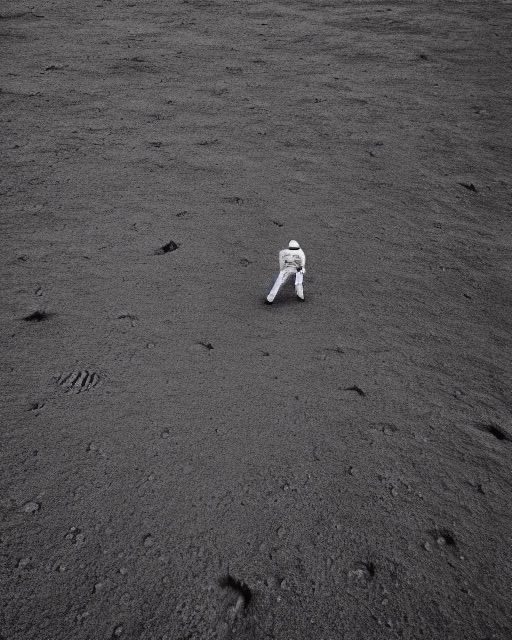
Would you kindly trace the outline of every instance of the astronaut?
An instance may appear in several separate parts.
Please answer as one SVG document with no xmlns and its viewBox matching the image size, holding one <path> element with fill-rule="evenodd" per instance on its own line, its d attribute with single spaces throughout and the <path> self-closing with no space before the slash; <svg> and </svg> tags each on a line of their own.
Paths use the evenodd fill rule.
<svg viewBox="0 0 512 640">
<path fill-rule="evenodd" d="M 302 301 L 304 301 L 303 280 L 303 276 L 305 272 L 305 264 L 306 260 L 305 255 L 297 241 L 290 241 L 287 249 L 284 249 L 279 252 L 279 261 L 280 271 L 272 288 L 266 299 L 266 304 L 271 304 L 283 284 L 288 280 L 290 276 L 294 275 L 294 280 L 296 295 Z"/>
</svg>

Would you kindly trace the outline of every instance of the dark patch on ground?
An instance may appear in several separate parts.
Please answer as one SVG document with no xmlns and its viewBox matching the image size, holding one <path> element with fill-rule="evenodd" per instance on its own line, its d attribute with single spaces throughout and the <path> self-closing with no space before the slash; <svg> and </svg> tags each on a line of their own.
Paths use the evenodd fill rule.
<svg viewBox="0 0 512 640">
<path fill-rule="evenodd" d="M 352 385 L 354 386 L 344 388 L 344 390 L 348 391 L 352 391 L 356 392 L 359 396 L 364 397 L 366 396 L 366 394 L 359 386 L 355 385 Z"/>
<path fill-rule="evenodd" d="M 476 427 L 480 430 L 493 436 L 498 440 L 503 441 L 512 441 L 512 436 L 508 432 L 499 425 L 494 423 L 476 423 Z"/>
<path fill-rule="evenodd" d="M 25 321 L 30 322 L 41 322 L 46 320 L 50 318 L 52 314 L 49 313 L 42 310 L 38 310 L 34 312 L 25 317 L 24 318 Z"/>
<path fill-rule="evenodd" d="M 169 241 L 168 243 L 164 245 L 160 248 L 155 251 L 156 256 L 157 255 L 161 255 L 177 250 L 179 246 L 176 242 L 172 241 Z"/>
</svg>

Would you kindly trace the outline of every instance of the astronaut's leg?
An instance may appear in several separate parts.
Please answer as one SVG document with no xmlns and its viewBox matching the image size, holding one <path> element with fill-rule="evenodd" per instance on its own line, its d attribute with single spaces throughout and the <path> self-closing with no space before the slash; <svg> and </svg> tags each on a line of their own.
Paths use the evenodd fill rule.
<svg viewBox="0 0 512 640">
<path fill-rule="evenodd" d="M 267 302 L 272 303 L 280 288 L 286 281 L 288 279 L 289 273 L 283 270 L 279 273 L 273 286 L 267 297 Z"/>
<path fill-rule="evenodd" d="M 303 272 L 301 271 L 296 273 L 295 278 L 295 287 L 296 295 L 302 300 L 304 300 L 303 281 Z"/>
</svg>

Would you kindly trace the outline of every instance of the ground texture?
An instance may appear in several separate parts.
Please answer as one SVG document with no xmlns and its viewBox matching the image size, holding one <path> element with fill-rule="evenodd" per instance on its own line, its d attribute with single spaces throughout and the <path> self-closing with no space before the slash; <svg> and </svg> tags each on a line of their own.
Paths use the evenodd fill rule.
<svg viewBox="0 0 512 640">
<path fill-rule="evenodd" d="M 504 1 L 185 0 L 26 2 L 3 0 L 0 13 L 2 136 L 2 364 L 0 636 L 6 640 L 207 640 L 214 639 L 339 640 L 485 640 L 510 638 L 512 573 L 511 270 L 511 3 Z M 304 305 L 287 289 L 271 308 L 262 303 L 277 268 L 277 253 L 292 238 L 300 241 L 308 257 Z"/>
</svg>

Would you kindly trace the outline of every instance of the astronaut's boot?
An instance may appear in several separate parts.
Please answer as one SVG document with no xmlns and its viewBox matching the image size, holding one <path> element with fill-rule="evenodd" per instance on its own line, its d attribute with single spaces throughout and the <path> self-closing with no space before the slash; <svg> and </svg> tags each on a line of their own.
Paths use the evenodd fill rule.
<svg viewBox="0 0 512 640">
<path fill-rule="evenodd" d="M 304 296 L 303 285 L 301 284 L 297 284 L 295 287 L 297 297 L 302 301 L 306 300 L 305 299 Z"/>
</svg>

